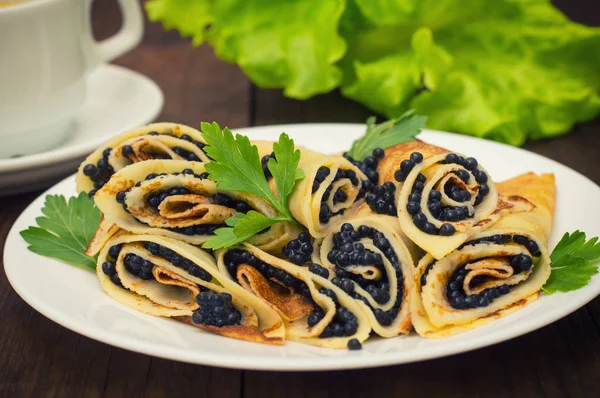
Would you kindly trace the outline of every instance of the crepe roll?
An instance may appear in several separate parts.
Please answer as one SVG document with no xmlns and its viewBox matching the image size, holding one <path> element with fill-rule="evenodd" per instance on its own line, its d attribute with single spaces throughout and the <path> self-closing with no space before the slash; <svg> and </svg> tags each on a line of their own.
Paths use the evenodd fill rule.
<svg viewBox="0 0 600 398">
<path fill-rule="evenodd" d="M 381 185 L 376 187 L 366 200 L 376 212 L 396 213 L 402 230 L 410 239 L 436 259 L 440 259 L 455 249 L 470 237 L 488 228 L 504 214 L 529 209 L 518 202 L 514 203 L 499 196 L 494 183 L 485 169 L 473 158 L 419 141 L 414 141 L 385 149 L 385 158 L 380 161 L 379 170 Z"/>
<path fill-rule="evenodd" d="M 371 184 L 361 170 L 342 156 L 331 156 L 304 148 L 297 148 L 302 152 L 298 167 L 304 171 L 306 177 L 297 183 L 289 199 L 289 209 L 296 220 L 307 228 L 311 236 L 318 238 L 325 236 L 331 226 L 350 213 L 360 199 L 364 199 L 365 193 L 364 184 Z M 260 141 L 252 142 L 258 146 L 259 153 L 262 157 L 263 170 L 268 179 L 272 178 L 267 166 L 268 159 L 275 156 L 272 152 L 272 142 Z"/>
<path fill-rule="evenodd" d="M 407 334 L 411 330 L 410 307 L 409 303 L 413 286 L 414 264 L 411 253 L 405 242 L 406 238 L 402 233 L 396 220 L 390 216 L 374 214 L 363 207 L 355 217 L 350 218 L 329 233 L 318 245 L 318 261 L 327 272 L 321 271 L 316 263 L 310 266 L 310 270 L 327 276 L 333 283 L 352 297 L 367 315 L 374 332 L 383 337 L 392 337 L 402 334 Z"/>
<path fill-rule="evenodd" d="M 152 235 L 135 235 L 120 230 L 105 244 L 98 257 L 97 275 L 104 291 L 115 300 L 134 309 L 152 315 L 172 318 L 224 336 L 255 342 L 274 344 L 283 344 L 285 337 L 284 325 L 279 315 L 268 305 L 219 273 L 216 263 L 213 257 L 203 250 L 188 244 L 168 238 Z"/>
<path fill-rule="evenodd" d="M 171 123 L 156 123 L 130 130 L 121 134 L 107 142 L 91 154 L 81 163 L 76 176 L 76 187 L 78 192 L 86 192 L 93 196 L 110 178 L 115 172 L 131 164 L 152 159 L 173 159 L 206 162 L 210 160 L 204 151 L 205 143 L 200 132 L 195 129 L 184 125 Z"/>
<path fill-rule="evenodd" d="M 473 236 L 451 253 L 438 260 L 429 254 L 419 262 L 415 275 L 415 285 L 412 314 L 414 327 L 419 334 L 425 337 L 443 337 L 471 329 L 515 311 L 535 300 L 551 272 L 548 250 L 548 238 L 554 214 L 555 196 L 554 176 L 550 174 L 538 175 L 529 173 L 498 184 L 499 194 L 509 196 L 524 197 L 535 206 L 529 211 L 505 215 L 489 229 Z"/>
<path fill-rule="evenodd" d="M 310 272 L 306 269 L 271 255 L 249 244 L 244 244 L 238 247 L 221 251 L 218 256 L 218 265 L 221 272 L 248 291 L 261 298 L 279 313 L 286 326 L 286 339 L 312 345 L 330 348 L 355 348 L 368 338 L 371 327 L 368 319 L 355 300 L 326 278 Z"/>
<path fill-rule="evenodd" d="M 215 230 L 226 226 L 225 221 L 238 213 L 246 213 L 251 210 L 255 210 L 269 217 L 276 217 L 277 213 L 267 202 L 252 194 L 224 191 L 217 188 L 216 183 L 209 180 L 203 163 L 178 160 L 150 160 L 131 165 L 117 172 L 96 194 L 94 198 L 106 221 L 116 224 L 119 228 L 139 234 L 154 234 L 172 238 L 196 245 L 200 245 L 213 235 Z M 296 228 L 287 223 L 278 223 L 251 238 L 251 242 L 265 250 L 274 251 L 280 250 L 297 233 Z"/>
</svg>

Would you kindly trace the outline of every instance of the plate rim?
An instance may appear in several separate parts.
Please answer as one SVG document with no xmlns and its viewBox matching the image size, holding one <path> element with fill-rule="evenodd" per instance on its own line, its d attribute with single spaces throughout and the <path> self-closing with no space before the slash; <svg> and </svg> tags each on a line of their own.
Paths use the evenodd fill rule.
<svg viewBox="0 0 600 398">
<path fill-rule="evenodd" d="M 580 290 L 578 299 L 565 302 L 560 311 L 549 312 L 538 322 L 530 325 L 508 328 L 500 333 L 477 336 L 471 340 L 467 339 L 454 341 L 452 345 L 436 345 L 405 352 L 399 357 L 397 352 L 389 352 L 361 355 L 362 351 L 350 352 L 343 356 L 325 357 L 294 357 L 293 362 L 284 357 L 272 358 L 257 362 L 254 356 L 216 356 L 193 350 L 186 351 L 180 347 L 150 346 L 148 342 L 139 341 L 131 337 L 121 335 L 78 321 L 74 318 L 62 318 L 59 310 L 41 305 L 10 278 L 10 266 L 6 259 L 19 251 L 16 241 L 21 239 L 17 226 L 25 220 L 27 212 L 39 212 L 45 196 L 74 178 L 72 174 L 45 191 L 23 210 L 11 227 L 6 239 L 4 253 L 4 271 L 12 287 L 23 300 L 39 313 L 62 326 L 79 334 L 110 345 L 156 357 L 196 364 L 237 369 L 284 371 L 322 371 L 370 368 L 416 362 L 463 353 L 509 340 L 542 328 L 570 314 L 584 306 L 600 294 L 600 288 L 594 290 L 593 286 Z M 524 149 L 475 137 L 426 129 L 424 140 L 434 139 L 437 134 L 450 135 L 470 140 L 474 139 L 520 151 L 552 163 L 580 176 L 600 191 L 600 186 L 584 175 L 552 159 Z M 291 128 L 353 128 L 364 127 L 364 124 L 348 123 L 300 123 L 271 125 L 232 129 L 234 132 L 246 134 L 251 130 Z M 114 302 L 121 307 L 135 311 L 120 303 Z M 347 359 L 358 356 L 359 361 Z M 291 341 L 285 344 L 299 344 Z M 44 259 L 51 262 L 58 260 Z"/>
<path fill-rule="evenodd" d="M 55 148 L 42 152 L 15 158 L 0 159 L 0 174 L 12 172 L 16 170 L 25 168 L 29 169 L 42 167 L 54 163 L 65 162 L 80 157 L 86 156 L 103 143 L 110 139 L 110 135 L 103 135 L 90 140 L 76 144 Z M 121 66 L 107 63 L 100 65 L 86 76 L 86 80 L 91 78 L 94 72 L 102 69 L 111 73 L 115 72 L 130 79 L 136 79 L 148 89 L 153 92 L 152 96 L 156 99 L 156 103 L 153 108 L 149 109 L 147 118 L 149 122 L 155 119 L 160 113 L 164 106 L 164 94 L 156 82 L 147 76 L 137 71 Z M 115 135 L 120 132 L 114 132 Z"/>
</svg>

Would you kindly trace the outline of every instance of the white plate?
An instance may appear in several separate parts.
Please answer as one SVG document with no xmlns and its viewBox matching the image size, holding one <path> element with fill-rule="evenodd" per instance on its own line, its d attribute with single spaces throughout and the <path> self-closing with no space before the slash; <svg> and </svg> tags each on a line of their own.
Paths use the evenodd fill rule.
<svg viewBox="0 0 600 398">
<path fill-rule="evenodd" d="M 569 314 L 584 305 L 600 293 L 600 275 L 595 275 L 588 287 L 566 294 L 544 295 L 536 302 L 515 313 L 475 330 L 445 339 L 424 339 L 413 333 L 407 337 L 368 340 L 361 351 L 334 350 L 307 346 L 296 343 L 287 343 L 283 346 L 270 346 L 235 340 L 210 334 L 178 322 L 142 314 L 111 299 L 101 290 L 94 274 L 29 252 L 18 232 L 35 223 L 44 199 L 43 195 L 31 204 L 18 219 L 9 234 L 4 255 L 5 269 L 10 282 L 20 296 L 34 308 L 57 323 L 91 338 L 119 347 L 155 356 L 193 363 L 236 368 L 274 370 L 327 370 L 372 367 L 410 362 L 445 356 L 493 344 L 530 332 Z M 423 140 L 476 157 L 497 181 L 528 171 L 556 173 L 558 187 L 557 208 L 554 229 L 550 240 L 553 247 L 564 232 L 580 229 L 592 236 L 600 236 L 600 187 L 576 172 L 556 162 L 521 149 L 470 137 L 438 132 L 427 131 L 420 135 Z M 363 133 L 363 125 L 339 124 L 309 124 L 261 127 L 237 130 L 256 139 L 275 139 L 284 130 L 299 144 L 326 152 L 344 151 L 352 140 Z M 74 195 L 74 183 L 72 176 L 55 186 L 46 193 Z"/>
<path fill-rule="evenodd" d="M 163 107 L 163 95 L 159 87 L 147 77 L 122 67 L 107 64 L 100 66 L 87 77 L 87 98 L 66 139 L 58 148 L 41 153 L 14 158 L 0 159 L 0 196 L 29 191 L 49 186 L 60 178 L 75 171 L 81 160 L 109 138 L 122 132 L 154 120 Z"/>
</svg>

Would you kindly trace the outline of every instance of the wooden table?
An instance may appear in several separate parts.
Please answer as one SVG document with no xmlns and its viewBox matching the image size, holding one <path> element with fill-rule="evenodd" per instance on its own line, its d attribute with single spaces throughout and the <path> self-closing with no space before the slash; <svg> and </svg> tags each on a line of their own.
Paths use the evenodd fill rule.
<svg viewBox="0 0 600 398">
<path fill-rule="evenodd" d="M 98 396 L 119 397 L 145 396 L 244 397 L 342 397 L 352 395 L 385 397 L 423 395 L 436 396 L 597 396 L 600 389 L 600 298 L 573 314 L 540 330 L 498 345 L 451 357 L 412 364 L 377 369 L 315 373 L 283 373 L 231 370 L 184 364 L 130 352 L 83 337 L 50 321 L 30 308 L 10 287 L 4 273 L 0 273 L 0 396 L 21 397 L 59 396 L 64 397 Z M 209 120 L 232 127 L 301 122 L 363 122 L 370 112 L 360 106 L 342 98 L 336 93 L 301 102 L 283 98 L 280 91 L 256 89 L 236 67 L 219 61 L 207 46 L 196 49 L 173 32 L 164 32 L 157 24 L 148 24 L 144 41 L 140 47 L 114 62 L 138 71 L 154 79 L 165 92 L 165 107 L 159 119 L 198 126 L 200 121 Z M 526 148 L 554 159 L 584 174 L 600 184 L 600 120 L 576 127 L 571 134 L 556 139 L 527 143 Z M 0 199 L 0 252 L 10 226 L 24 207 L 41 192 Z M 588 24 L 600 25 L 600 6 L 595 0 L 571 1 L 564 0 L 556 3 L 574 18 Z M 96 9 L 95 19 L 98 36 L 103 37 L 115 31 L 121 21 L 112 3 L 104 1 Z"/>
</svg>

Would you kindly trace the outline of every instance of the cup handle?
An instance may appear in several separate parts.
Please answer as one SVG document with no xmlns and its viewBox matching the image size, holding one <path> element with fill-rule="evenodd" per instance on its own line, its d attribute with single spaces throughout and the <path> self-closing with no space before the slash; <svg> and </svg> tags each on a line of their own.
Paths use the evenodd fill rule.
<svg viewBox="0 0 600 398">
<path fill-rule="evenodd" d="M 139 44 L 143 35 L 143 18 L 141 9 L 138 0 L 117 0 L 123 17 L 123 22 L 120 29 L 116 34 L 109 38 L 98 42 L 92 39 L 92 45 L 95 49 L 92 60 L 89 64 L 90 69 L 102 63 L 108 62 L 129 51 Z M 93 0 L 88 0 L 88 21 L 91 21 L 91 11 L 91 7 Z M 91 26 L 91 22 L 89 27 L 90 37 L 92 37 Z"/>
</svg>

